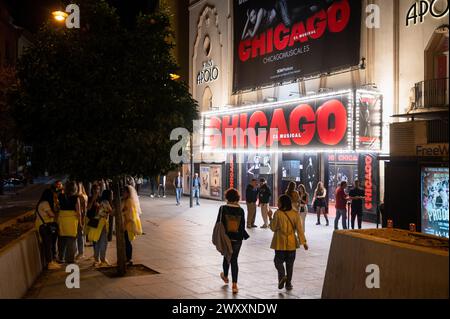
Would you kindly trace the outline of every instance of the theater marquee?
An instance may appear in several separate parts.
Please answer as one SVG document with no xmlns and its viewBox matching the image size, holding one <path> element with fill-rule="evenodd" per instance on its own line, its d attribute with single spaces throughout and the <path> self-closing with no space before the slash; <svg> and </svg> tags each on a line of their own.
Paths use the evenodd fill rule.
<svg viewBox="0 0 450 319">
<path fill-rule="evenodd" d="M 366 117 L 370 128 L 370 138 L 377 143 L 371 143 L 366 146 L 360 143 L 361 137 L 355 134 L 368 135 L 366 130 L 361 130 L 364 118 L 355 112 L 360 108 L 360 101 L 356 98 L 362 96 L 362 91 L 349 90 L 279 103 L 265 104 L 242 108 L 236 108 L 225 111 L 203 113 L 203 151 L 208 152 L 223 151 L 232 152 L 236 151 L 263 150 L 274 152 L 299 151 L 339 151 L 366 150 L 379 151 L 381 147 L 381 121 L 371 121 L 371 116 Z M 366 99 L 381 101 L 378 93 L 363 92 Z M 378 106 L 382 104 L 376 103 L 375 113 L 379 114 Z"/>
</svg>

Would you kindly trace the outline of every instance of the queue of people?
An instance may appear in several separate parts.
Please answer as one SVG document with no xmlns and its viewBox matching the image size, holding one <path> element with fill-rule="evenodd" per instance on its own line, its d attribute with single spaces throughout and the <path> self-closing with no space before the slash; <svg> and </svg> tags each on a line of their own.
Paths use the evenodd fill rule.
<svg viewBox="0 0 450 319">
<path fill-rule="evenodd" d="M 90 197 L 87 193 L 83 184 L 72 181 L 67 181 L 63 187 L 62 181 L 57 181 L 49 188 L 44 190 L 36 207 L 36 220 L 35 225 L 39 235 L 46 267 L 51 270 L 60 269 L 62 264 L 72 264 L 85 258 L 85 247 L 89 246 L 88 243 L 92 243 L 93 249 L 93 266 L 98 268 L 111 266 L 106 258 L 108 242 L 112 240 L 114 219 L 113 200 L 114 193 L 107 185 L 101 182 L 93 182 L 90 188 Z M 127 263 L 132 265 L 132 242 L 137 236 L 142 234 L 142 227 L 140 219 L 141 210 L 137 192 L 133 186 L 127 184 L 122 191 L 122 202 L 121 211 L 124 221 L 124 233 L 126 248 Z"/>
</svg>

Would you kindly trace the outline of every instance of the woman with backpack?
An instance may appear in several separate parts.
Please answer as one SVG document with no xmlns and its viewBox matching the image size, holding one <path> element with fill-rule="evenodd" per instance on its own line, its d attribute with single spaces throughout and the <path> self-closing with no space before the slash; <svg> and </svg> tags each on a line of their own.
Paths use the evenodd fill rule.
<svg viewBox="0 0 450 319">
<path fill-rule="evenodd" d="M 292 283 L 293 269 L 296 256 L 296 250 L 302 246 L 308 251 L 308 247 L 299 213 L 293 209 L 290 197 L 286 195 L 282 195 L 278 200 L 278 209 L 274 214 L 269 210 L 270 228 L 274 233 L 271 248 L 275 250 L 274 264 L 278 272 L 278 288 L 282 290 L 285 286 L 288 291 L 293 289 Z"/>
</svg>

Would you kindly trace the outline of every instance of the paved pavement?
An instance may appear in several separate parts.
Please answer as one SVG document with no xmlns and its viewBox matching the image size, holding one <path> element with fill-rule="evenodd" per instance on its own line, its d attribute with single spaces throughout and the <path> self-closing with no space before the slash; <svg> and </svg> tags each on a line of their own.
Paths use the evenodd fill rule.
<svg viewBox="0 0 450 319">
<path fill-rule="evenodd" d="M 211 242 L 211 236 L 220 203 L 203 200 L 200 207 L 189 209 L 188 198 L 184 198 L 182 207 L 176 207 L 174 198 L 156 199 L 141 196 L 142 218 L 145 235 L 138 237 L 134 242 L 134 263 L 144 265 L 160 273 L 156 275 L 110 279 L 92 268 L 92 260 L 81 262 L 81 289 L 68 289 L 65 285 L 66 274 L 63 270 L 45 272 L 35 284 L 26 297 L 31 298 L 105 298 L 124 299 L 133 298 L 192 299 L 263 298 L 267 299 L 286 298 L 320 298 L 322 289 L 333 227 L 315 226 L 315 215 L 308 216 L 306 223 L 306 234 L 309 244 L 310 250 L 306 251 L 302 249 L 298 251 L 293 280 L 294 289 L 290 292 L 277 290 L 277 276 L 273 261 L 274 252 L 269 248 L 273 232 L 269 230 L 255 229 L 249 231 L 250 239 L 243 244 L 239 259 L 239 282 L 240 292 L 237 296 L 232 295 L 231 286 L 225 286 L 219 277 L 222 259 Z M 115 262 L 115 245 L 110 243 L 108 250 L 108 258 L 111 263 Z M 262 220 L 258 210 L 257 224 L 261 226 Z M 92 248 L 88 247 L 87 255 L 92 256 Z M 374 225 L 364 224 L 366 228 Z"/>
</svg>

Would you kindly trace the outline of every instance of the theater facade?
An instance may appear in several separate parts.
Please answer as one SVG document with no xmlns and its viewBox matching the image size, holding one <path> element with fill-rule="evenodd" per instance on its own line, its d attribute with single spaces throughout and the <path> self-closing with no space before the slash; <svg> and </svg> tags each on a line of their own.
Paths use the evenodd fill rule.
<svg viewBox="0 0 450 319">
<path fill-rule="evenodd" d="M 379 205 L 384 195 L 384 159 L 389 153 L 391 116 L 407 109 L 411 93 L 402 86 L 415 79 L 402 80 L 399 69 L 406 60 L 400 60 L 404 50 L 424 51 L 409 43 L 401 45 L 396 34 L 407 28 L 404 22 L 408 12 L 408 4 L 385 1 L 348 0 L 324 1 L 257 0 L 193 0 L 190 5 L 190 86 L 193 97 L 199 102 L 201 123 L 194 153 L 195 162 L 194 169 L 202 179 L 201 196 L 205 198 L 223 200 L 224 191 L 231 186 L 240 190 L 245 200 L 245 187 L 254 178 L 267 180 L 275 199 L 285 191 L 289 181 L 304 185 L 311 198 L 318 182 L 322 181 L 327 189 L 330 210 L 334 209 L 334 192 L 338 183 L 345 180 L 351 186 L 357 178 L 365 189 L 365 219 L 375 221 Z M 424 42 L 442 21 L 430 19 L 419 26 L 408 27 L 414 37 Z M 190 173 L 190 165 L 183 165 L 183 174 L 187 180 Z M 413 76 L 420 80 L 419 70 Z M 382 17 L 381 23 L 377 23 L 377 17 Z"/>
</svg>

